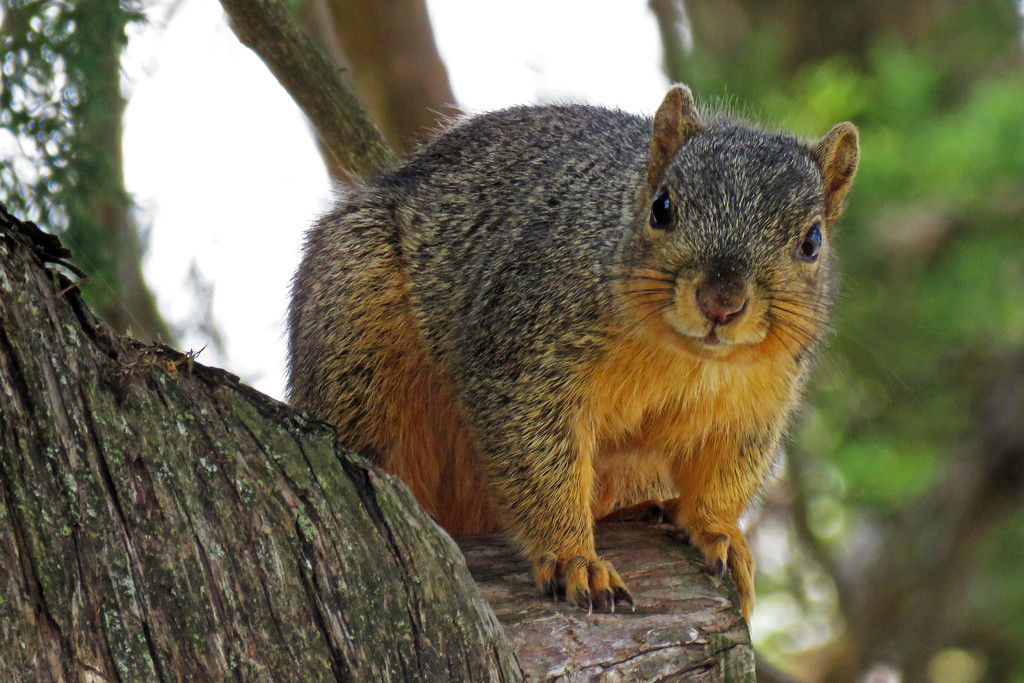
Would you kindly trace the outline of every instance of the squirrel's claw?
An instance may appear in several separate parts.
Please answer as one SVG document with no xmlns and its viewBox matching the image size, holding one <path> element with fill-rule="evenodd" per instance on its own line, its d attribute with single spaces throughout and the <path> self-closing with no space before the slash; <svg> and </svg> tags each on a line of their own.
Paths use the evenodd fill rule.
<svg viewBox="0 0 1024 683">
<path fill-rule="evenodd" d="M 615 611 L 616 603 L 620 601 L 627 602 L 635 608 L 633 597 L 610 562 L 597 558 L 589 559 L 582 555 L 575 555 L 559 561 L 553 553 L 544 553 L 535 560 L 535 575 L 538 587 L 547 595 L 552 596 L 557 602 L 561 594 L 592 615 L 595 606 L 600 610 Z"/>
<path fill-rule="evenodd" d="M 726 531 L 689 529 L 691 542 L 702 550 L 706 559 L 705 565 L 708 571 L 719 578 L 724 577 L 728 569 L 733 579 L 740 597 L 743 614 L 749 620 L 755 599 L 754 586 L 754 561 L 749 545 L 737 526 Z"/>
<path fill-rule="evenodd" d="M 615 603 L 621 601 L 629 604 L 632 611 L 635 611 L 635 601 L 632 595 L 626 586 L 623 584 L 614 588 L 614 598 L 612 602 L 612 611 L 614 612 Z"/>
<path fill-rule="evenodd" d="M 555 602 L 559 601 L 558 565 L 556 557 L 553 553 L 545 553 L 535 560 L 535 575 L 538 585 L 546 596 L 550 596 Z"/>
<path fill-rule="evenodd" d="M 581 608 L 586 610 L 588 615 L 592 615 L 594 606 L 593 595 L 589 589 L 579 589 L 575 592 L 574 596 L 576 604 Z"/>
</svg>

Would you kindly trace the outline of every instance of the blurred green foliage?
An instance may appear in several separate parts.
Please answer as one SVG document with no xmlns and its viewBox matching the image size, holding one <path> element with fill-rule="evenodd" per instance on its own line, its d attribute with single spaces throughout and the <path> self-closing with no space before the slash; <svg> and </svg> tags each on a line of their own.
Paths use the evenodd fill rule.
<svg viewBox="0 0 1024 683">
<path fill-rule="evenodd" d="M 64 230 L 81 220 L 90 220 L 89 212 L 79 208 L 84 201 L 75 186 L 83 181 L 101 186 L 112 185 L 122 170 L 97 152 L 99 133 L 90 124 L 109 115 L 97 110 L 110 103 L 93 91 L 113 91 L 120 97 L 120 80 L 109 83 L 109 57 L 114 56 L 115 68 L 127 39 L 125 32 L 128 23 L 143 20 L 138 0 L 85 0 L 62 2 L 47 0 L 4 0 L 0 66 L 0 126 L 17 144 L 17 154 L 0 169 L 0 197 L 13 211 L 50 229 Z"/>
<path fill-rule="evenodd" d="M 993 535 L 984 544 L 978 558 L 982 570 L 971 581 L 971 594 L 978 619 L 992 619 L 1004 630 L 999 645 L 1007 650 L 1009 663 L 1005 677 L 994 675 L 988 680 L 1007 680 L 1024 681 L 1024 654 L 1020 645 L 1024 642 L 1024 589 L 1021 585 L 1021 574 L 1024 567 L 1024 507 L 1007 517 Z"/>
<path fill-rule="evenodd" d="M 1018 75 L 981 79 L 958 107 L 936 97 L 937 74 L 915 54 L 886 51 L 869 74 L 854 74 L 827 64 L 821 68 L 837 86 L 831 89 L 861 126 L 864 160 L 838 242 L 846 278 L 832 350 L 845 381 L 820 388 L 817 403 L 832 420 L 828 431 L 847 434 L 834 454 L 849 483 L 853 503 L 875 505 L 901 502 L 927 482 L 936 458 L 971 424 L 974 397 L 985 387 L 985 361 L 999 357 L 1024 343 L 1024 164 L 1024 78 Z M 807 77 L 807 91 L 793 93 L 814 101 L 823 118 L 803 130 L 827 129 L 827 120 L 839 116 L 813 89 L 820 69 Z M 900 77 L 909 77 L 908 87 L 899 87 Z"/>
</svg>

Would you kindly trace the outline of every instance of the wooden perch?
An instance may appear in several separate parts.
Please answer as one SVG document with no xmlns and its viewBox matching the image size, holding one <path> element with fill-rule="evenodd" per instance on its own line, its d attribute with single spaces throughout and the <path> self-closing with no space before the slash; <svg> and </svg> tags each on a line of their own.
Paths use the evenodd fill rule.
<svg viewBox="0 0 1024 683">
<path fill-rule="evenodd" d="M 191 355 L 118 337 L 89 311 L 73 283 L 52 266 L 69 257 L 58 241 L 0 209 L 0 681 L 112 681 L 171 680 L 506 681 L 529 680 L 752 680 L 752 653 L 733 595 L 702 571 L 697 553 L 663 528 L 625 525 L 601 528 L 598 549 L 614 561 L 636 594 L 637 611 L 592 615 L 542 598 L 533 586 L 527 562 L 501 537 L 462 539 L 475 581 L 457 547 L 416 504 L 404 485 L 339 447 L 330 428 L 248 388 L 227 372 L 201 366 Z"/>
<path fill-rule="evenodd" d="M 507 539 L 499 535 L 469 536 L 458 539 L 473 578 L 505 629 L 505 633 L 529 681 L 754 681 L 754 658 L 747 628 L 738 610 L 739 601 L 731 581 L 719 582 L 701 568 L 702 558 L 671 526 L 636 524 L 610 524 L 598 526 L 597 551 L 615 564 L 636 598 L 636 610 L 621 606 L 616 613 L 588 613 L 571 604 L 539 600 L 527 563 Z"/>
</svg>

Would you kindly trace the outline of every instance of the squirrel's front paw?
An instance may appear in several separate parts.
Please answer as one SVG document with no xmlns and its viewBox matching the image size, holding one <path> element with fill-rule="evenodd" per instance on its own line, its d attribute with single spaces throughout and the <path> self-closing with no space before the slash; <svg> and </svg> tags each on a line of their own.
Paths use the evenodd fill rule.
<svg viewBox="0 0 1024 683">
<path fill-rule="evenodd" d="M 537 585 L 544 593 L 552 596 L 556 601 L 562 596 L 574 601 L 577 605 L 591 613 L 595 605 L 600 609 L 607 609 L 614 613 L 616 603 L 620 601 L 625 602 L 634 607 L 634 600 L 612 563 L 596 557 L 588 558 L 580 554 L 560 559 L 553 553 L 547 552 L 534 561 L 534 572 Z"/>
<path fill-rule="evenodd" d="M 692 543 L 700 548 L 705 556 L 707 569 L 720 577 L 724 575 L 726 567 L 728 566 L 740 597 L 743 614 L 749 623 L 755 599 L 754 586 L 754 564 L 751 548 L 738 528 L 732 534 L 703 531 L 698 533 L 688 529 Z"/>
</svg>

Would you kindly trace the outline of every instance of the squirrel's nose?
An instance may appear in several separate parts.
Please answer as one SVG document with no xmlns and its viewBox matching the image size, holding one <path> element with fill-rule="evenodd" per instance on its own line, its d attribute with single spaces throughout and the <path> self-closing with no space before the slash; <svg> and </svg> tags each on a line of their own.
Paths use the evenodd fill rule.
<svg viewBox="0 0 1024 683">
<path fill-rule="evenodd" d="M 749 300 L 745 292 L 725 289 L 718 285 L 706 283 L 696 289 L 696 299 L 699 310 L 713 323 L 724 325 L 741 316 L 747 307 Z"/>
</svg>

